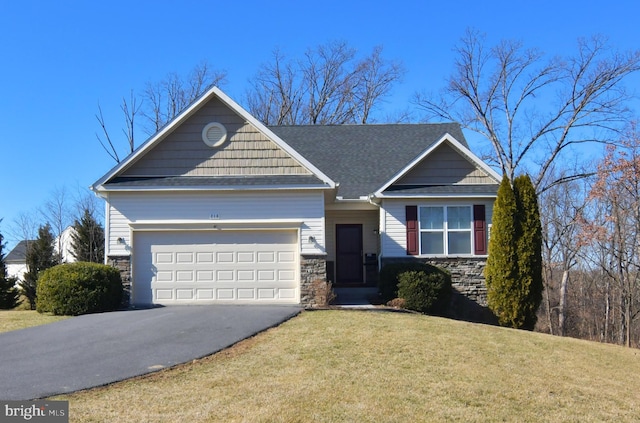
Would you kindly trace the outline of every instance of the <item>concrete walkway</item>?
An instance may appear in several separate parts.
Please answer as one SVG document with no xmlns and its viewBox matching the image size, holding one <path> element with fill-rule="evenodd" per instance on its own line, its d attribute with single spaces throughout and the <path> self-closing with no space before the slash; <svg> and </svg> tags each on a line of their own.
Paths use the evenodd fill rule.
<svg viewBox="0 0 640 423">
<path fill-rule="evenodd" d="M 294 306 L 266 306 L 197 305 L 193 306 L 177 306 L 86 315 L 40 326 L 0 334 L 0 400 L 31 400 L 108 384 L 186 362 L 212 354 L 269 328 L 276 326 L 298 314 L 302 308 Z"/>
</svg>

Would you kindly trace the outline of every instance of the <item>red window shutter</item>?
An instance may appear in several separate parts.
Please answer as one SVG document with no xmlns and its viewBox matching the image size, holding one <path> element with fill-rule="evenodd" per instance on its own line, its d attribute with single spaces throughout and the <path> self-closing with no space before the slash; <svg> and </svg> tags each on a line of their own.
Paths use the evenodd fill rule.
<svg viewBox="0 0 640 423">
<path fill-rule="evenodd" d="M 474 231 L 474 245 L 475 243 L 474 253 L 477 255 L 487 255 L 487 232 L 485 210 L 485 205 L 473 205 Z"/>
<path fill-rule="evenodd" d="M 407 255 L 419 255 L 418 228 L 418 219 L 417 206 L 406 206 L 406 227 L 407 235 L 406 239 L 407 249 Z"/>
</svg>

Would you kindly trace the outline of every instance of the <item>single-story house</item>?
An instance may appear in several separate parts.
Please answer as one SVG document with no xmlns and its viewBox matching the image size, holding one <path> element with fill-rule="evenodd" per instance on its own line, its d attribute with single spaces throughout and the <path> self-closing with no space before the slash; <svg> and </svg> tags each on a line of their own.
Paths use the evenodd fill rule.
<svg viewBox="0 0 640 423">
<path fill-rule="evenodd" d="M 439 264 L 451 270 L 456 288 L 476 301 L 483 302 L 484 282 L 482 274 L 487 256 L 488 232 L 500 176 L 470 150 L 458 124 L 418 124 L 265 126 L 217 87 L 208 91 L 91 186 L 94 192 L 106 200 L 106 263 L 119 267 L 130 290 L 131 305 L 202 303 L 276 303 L 313 305 L 312 284 L 318 280 L 328 280 L 336 286 L 375 286 L 378 267 L 392 261 L 412 259 Z"/>
</svg>

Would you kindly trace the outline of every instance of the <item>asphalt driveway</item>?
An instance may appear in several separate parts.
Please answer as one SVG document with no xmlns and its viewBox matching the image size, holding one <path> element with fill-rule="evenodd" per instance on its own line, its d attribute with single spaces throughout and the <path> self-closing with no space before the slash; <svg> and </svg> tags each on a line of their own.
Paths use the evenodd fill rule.
<svg viewBox="0 0 640 423">
<path fill-rule="evenodd" d="M 49 324 L 0 334 L 0 400 L 30 400 L 104 385 L 186 362 L 209 355 L 285 321 L 298 314 L 301 309 L 294 306 L 232 305 L 189 305 L 85 315 Z"/>
</svg>

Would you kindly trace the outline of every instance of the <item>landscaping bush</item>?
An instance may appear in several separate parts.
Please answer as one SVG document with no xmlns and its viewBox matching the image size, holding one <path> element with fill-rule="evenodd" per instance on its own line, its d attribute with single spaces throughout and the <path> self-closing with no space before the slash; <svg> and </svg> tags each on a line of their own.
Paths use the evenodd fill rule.
<svg viewBox="0 0 640 423">
<path fill-rule="evenodd" d="M 120 306 L 123 294 L 123 289 L 119 271 L 112 267 L 102 264 L 83 262 L 78 262 L 55 266 L 43 272 L 39 279 L 37 289 L 37 312 L 50 312 L 56 315 L 75 315 L 116 310 Z"/>
<path fill-rule="evenodd" d="M 398 297 L 405 301 L 404 308 L 428 314 L 443 315 L 447 312 L 451 296 L 451 278 L 449 274 L 443 271 L 437 272 L 427 273 L 423 271 L 407 271 L 402 273 L 398 277 L 399 281 L 398 286 Z"/>
<path fill-rule="evenodd" d="M 399 274 L 410 271 L 423 272 L 426 274 L 441 273 L 448 275 L 448 273 L 438 267 L 427 264 L 413 261 L 386 264 L 380 271 L 378 286 L 380 295 L 383 302 L 386 303 L 391 300 L 398 297 L 398 292 Z"/>
</svg>

